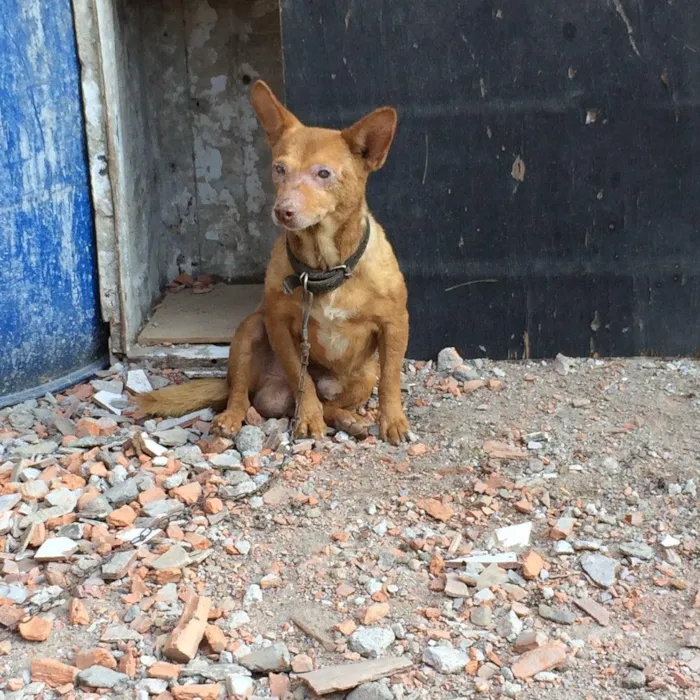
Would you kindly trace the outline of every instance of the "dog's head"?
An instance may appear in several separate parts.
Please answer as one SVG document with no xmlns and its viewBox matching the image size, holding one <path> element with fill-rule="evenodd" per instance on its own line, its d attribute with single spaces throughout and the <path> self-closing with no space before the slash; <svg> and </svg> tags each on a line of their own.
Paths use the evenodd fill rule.
<svg viewBox="0 0 700 700">
<path fill-rule="evenodd" d="M 272 177 L 277 193 L 272 217 L 276 224 L 295 231 L 305 229 L 320 223 L 330 217 L 340 221 L 364 202 L 367 175 L 383 166 L 395 134 L 398 113 L 391 107 L 381 107 L 342 131 L 305 126 L 278 101 L 266 83 L 257 80 L 252 89 L 251 101 L 272 149 Z"/>
</svg>

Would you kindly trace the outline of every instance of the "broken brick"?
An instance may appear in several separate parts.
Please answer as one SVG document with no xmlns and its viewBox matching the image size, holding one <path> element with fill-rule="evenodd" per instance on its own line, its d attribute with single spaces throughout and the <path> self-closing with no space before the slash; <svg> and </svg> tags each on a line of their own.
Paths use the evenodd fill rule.
<svg viewBox="0 0 700 700">
<path fill-rule="evenodd" d="M 21 636 L 24 640 L 34 642 L 43 642 L 48 638 L 53 627 L 53 622 L 49 619 L 36 616 L 29 619 L 28 621 L 20 623 L 18 628 Z"/>
<path fill-rule="evenodd" d="M 520 680 L 528 679 L 539 673 L 550 669 L 562 664 L 566 660 L 568 655 L 566 646 L 560 642 L 556 641 L 544 645 L 525 653 L 521 656 L 512 664 L 511 669 L 515 677 Z"/>
<path fill-rule="evenodd" d="M 532 580 L 538 577 L 545 563 L 544 559 L 535 551 L 530 551 L 523 557 L 522 564 L 522 575 L 527 580 Z"/>
<path fill-rule="evenodd" d="M 52 688 L 56 688 L 66 684 L 73 684 L 76 680 L 79 669 L 64 663 L 55 659 L 41 658 L 32 658 L 30 662 L 30 675 L 32 682 L 40 682 L 45 683 Z"/>
<path fill-rule="evenodd" d="M 205 684 L 201 685 L 196 685 L 176 686 L 171 688 L 171 692 L 175 700 L 218 700 L 220 696 L 221 690 L 220 684 Z"/>
<path fill-rule="evenodd" d="M 196 481 L 192 481 L 188 483 L 173 489 L 172 488 L 171 495 L 187 505 L 192 505 L 197 502 L 202 492 L 202 488 L 200 483 Z"/>
<path fill-rule="evenodd" d="M 178 665 L 165 662 L 157 662 L 148 667 L 147 675 L 152 678 L 167 680 L 176 680 L 179 676 L 182 668 Z"/>
<path fill-rule="evenodd" d="M 208 617 L 212 602 L 209 598 L 193 595 L 186 604 L 182 617 L 166 642 L 163 652 L 166 657 L 177 662 L 186 663 L 196 656 L 197 650 L 206 630 Z"/>
<path fill-rule="evenodd" d="M 70 603 L 69 608 L 69 621 L 71 625 L 80 625 L 84 626 L 90 624 L 90 617 L 86 607 L 79 599 L 73 598 Z"/>
<path fill-rule="evenodd" d="M 117 661 L 110 652 L 103 648 L 99 647 L 91 649 L 80 651 L 76 654 L 74 662 L 75 666 L 80 670 L 84 670 L 94 666 L 101 666 L 113 670 L 117 669 Z"/>
<path fill-rule="evenodd" d="M 225 649 L 227 644 L 227 640 L 225 635 L 221 629 L 215 625 L 207 625 L 204 634 L 204 639 L 214 652 L 219 653 Z"/>
</svg>

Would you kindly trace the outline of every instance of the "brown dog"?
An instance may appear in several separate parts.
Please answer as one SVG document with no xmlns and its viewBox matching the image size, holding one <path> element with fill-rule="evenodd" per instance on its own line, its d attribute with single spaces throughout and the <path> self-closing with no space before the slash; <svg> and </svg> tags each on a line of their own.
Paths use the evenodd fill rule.
<svg viewBox="0 0 700 700">
<path fill-rule="evenodd" d="M 152 392 L 139 398 L 141 407 L 152 415 L 179 415 L 208 406 L 224 412 L 215 418 L 215 427 L 225 435 L 239 431 L 251 403 L 266 418 L 291 415 L 302 366 L 300 357 L 303 271 L 322 282 L 307 282 L 315 293 L 309 325 L 311 349 L 310 376 L 306 376 L 296 437 L 324 435 L 327 424 L 355 435 L 365 434 L 367 426 L 356 411 L 368 401 L 379 377 L 380 434 L 395 445 L 407 436 L 409 425 L 402 408 L 400 381 L 408 334 L 407 290 L 399 265 L 383 230 L 368 211 L 365 195 L 368 175 L 383 166 L 396 131 L 397 115 L 393 108 L 381 107 L 343 131 L 306 127 L 281 104 L 264 82 L 259 81 L 252 87 L 251 100 L 272 149 L 272 172 L 277 195 L 272 220 L 284 229 L 274 245 L 266 274 L 263 300 L 259 308 L 238 327 L 231 344 L 227 380 L 201 380 Z"/>
</svg>

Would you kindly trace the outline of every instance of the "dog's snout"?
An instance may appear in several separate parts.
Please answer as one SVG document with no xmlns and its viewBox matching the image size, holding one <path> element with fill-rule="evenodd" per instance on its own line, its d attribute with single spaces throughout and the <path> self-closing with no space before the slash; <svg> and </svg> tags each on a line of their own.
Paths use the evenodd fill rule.
<svg viewBox="0 0 700 700">
<path fill-rule="evenodd" d="M 290 200 L 284 200 L 276 204 L 274 208 L 274 213 L 279 222 L 288 222 L 292 221 L 296 214 L 296 209 Z"/>
</svg>

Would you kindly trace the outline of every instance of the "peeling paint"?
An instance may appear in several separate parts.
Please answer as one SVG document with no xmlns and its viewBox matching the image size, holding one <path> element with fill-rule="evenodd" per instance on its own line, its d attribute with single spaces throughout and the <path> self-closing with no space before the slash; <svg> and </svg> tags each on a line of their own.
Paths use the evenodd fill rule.
<svg viewBox="0 0 700 700">
<path fill-rule="evenodd" d="M 70 0 L 59 0 L 50 4 L 33 1 L 6 0 L 0 10 L 0 137 L 3 155 L 0 165 L 0 362 L 0 397 L 31 389 L 92 364 L 103 355 L 104 345 L 94 270 L 95 254 L 90 196 L 81 112 L 77 58 L 73 32 Z"/>
<path fill-rule="evenodd" d="M 196 8 L 193 17 L 193 28 L 190 39 L 192 46 L 202 49 L 209 40 L 217 22 L 218 16 L 217 12 L 212 8 L 206 0 L 196 3 Z"/>
<path fill-rule="evenodd" d="M 262 74 L 269 82 L 281 81 L 281 51 L 277 3 L 233 3 L 211 0 L 207 5 L 218 15 L 215 24 L 211 25 L 209 12 L 201 9 L 196 1 L 190 0 L 185 5 L 186 44 L 190 98 L 193 105 L 192 123 L 199 225 L 203 240 L 200 250 L 202 269 L 232 280 L 261 278 L 270 247 L 276 233 L 270 221 L 268 211 L 272 193 L 267 175 L 261 175 L 261 167 L 267 168 L 267 147 L 248 99 L 248 85 Z"/>
</svg>

